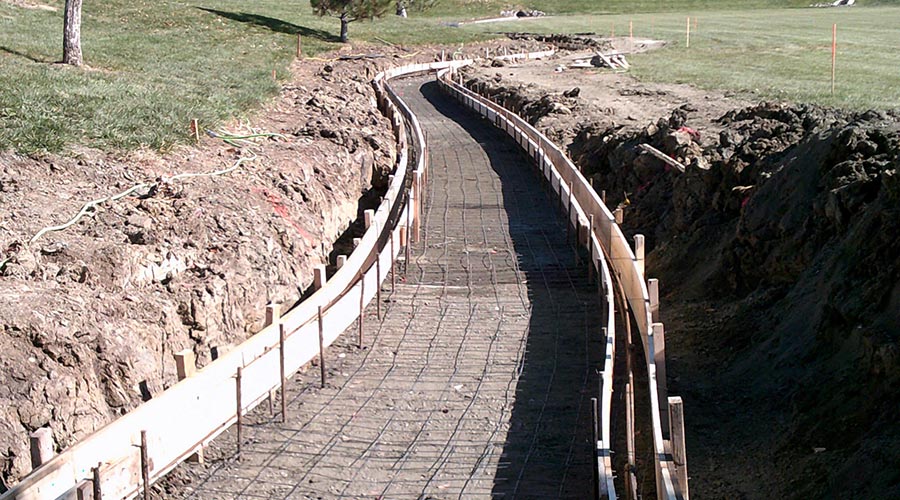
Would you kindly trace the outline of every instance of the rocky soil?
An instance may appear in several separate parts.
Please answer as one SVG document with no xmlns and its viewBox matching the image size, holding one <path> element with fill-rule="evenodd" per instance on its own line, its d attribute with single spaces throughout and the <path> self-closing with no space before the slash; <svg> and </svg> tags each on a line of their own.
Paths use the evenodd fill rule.
<svg viewBox="0 0 900 500">
<path fill-rule="evenodd" d="M 117 156 L 96 151 L 76 151 L 72 155 L 28 158 L 6 153 L 0 156 L 0 263 L 0 350 L 0 490 L 30 470 L 27 434 L 43 425 L 52 427 L 58 449 L 64 448 L 171 385 L 176 380 L 172 352 L 193 348 L 201 366 L 261 328 L 265 303 L 272 301 L 292 306 L 311 282 L 312 268 L 326 260 L 332 244 L 354 222 L 368 195 L 383 188 L 396 154 L 389 124 L 375 108 L 370 80 L 376 63 L 336 61 L 295 67 L 296 78 L 284 84 L 280 96 L 248 124 L 234 123 L 228 128 L 235 133 L 274 132 L 284 136 L 239 142 L 239 149 L 207 136 L 198 147 L 184 147 L 168 155 L 140 152 Z M 74 216 L 85 202 L 120 192 L 141 181 L 152 185 L 119 200 L 100 205 L 93 216 L 85 217 L 64 231 L 50 232 L 29 245 L 29 240 L 43 227 L 60 224 Z M 174 173 L 214 171 L 232 166 L 238 157 L 258 156 L 227 174 L 169 182 Z"/>
<path fill-rule="evenodd" d="M 546 75 L 550 62 L 506 68 L 484 67 L 467 73 L 467 86 L 510 106 L 567 148 L 572 158 L 607 193 L 609 205 L 625 207 L 625 229 L 647 237 L 649 274 L 662 280 L 662 317 L 667 326 L 670 391 L 685 398 L 692 491 L 698 498 L 817 498 L 840 492 L 842 497 L 867 498 L 900 496 L 900 429 L 894 416 L 900 397 L 895 389 L 900 381 L 900 166 L 900 113 L 882 112 L 853 113 L 807 105 L 772 103 L 752 105 L 684 87 L 641 84 L 625 76 L 584 72 Z M 683 174 L 637 147 L 648 143 L 688 166 Z"/>
</svg>

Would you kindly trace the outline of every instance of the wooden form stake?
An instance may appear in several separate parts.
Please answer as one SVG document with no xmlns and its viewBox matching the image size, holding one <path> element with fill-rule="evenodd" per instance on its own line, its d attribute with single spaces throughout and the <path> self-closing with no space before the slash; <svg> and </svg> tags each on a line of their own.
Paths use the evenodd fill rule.
<svg viewBox="0 0 900 500">
<path fill-rule="evenodd" d="M 199 123 L 197 119 L 192 119 L 190 123 L 190 130 L 195 142 L 199 143 L 200 139 Z"/>
<path fill-rule="evenodd" d="M 676 466 L 676 475 L 679 485 L 679 489 L 683 496 L 684 500 L 689 500 L 688 476 L 687 467 L 684 425 L 683 404 L 681 397 L 669 397 L 668 402 L 669 411 L 671 422 L 671 442 L 673 461 Z"/>
<path fill-rule="evenodd" d="M 237 439 L 237 455 L 240 460 L 242 440 L 242 367 L 238 366 L 237 368 L 235 380 L 236 380 L 236 417 Z"/>
<path fill-rule="evenodd" d="M 614 209 L 614 215 L 615 223 L 618 224 L 623 224 L 624 218 L 624 213 L 623 209 L 621 207 Z"/>
<path fill-rule="evenodd" d="M 272 302 L 266 305 L 265 316 L 265 325 L 266 327 L 280 322 L 280 304 Z"/>
<path fill-rule="evenodd" d="M 365 229 L 369 229 L 374 221 L 375 213 L 373 209 L 368 209 L 364 211 L 364 215 Z"/>
<path fill-rule="evenodd" d="M 347 255 L 338 255 L 336 259 L 336 267 L 337 269 L 341 269 L 346 263 L 347 259 Z"/>
<path fill-rule="evenodd" d="M 297 38 L 297 58 L 302 58 L 302 35 L 298 33 Z"/>
<path fill-rule="evenodd" d="M 319 350 L 319 359 L 321 383 L 321 387 L 325 388 L 326 378 L 325 356 L 324 337 L 323 314 L 322 306 L 318 306 L 318 328 Z"/>
<path fill-rule="evenodd" d="M 652 323 L 651 327 L 653 338 L 654 359 L 656 366 L 657 389 L 659 401 L 667 401 L 666 369 L 665 350 L 665 331 L 663 323 Z M 662 405 L 660 405 L 660 415 L 663 433 L 664 437 L 668 437 L 668 410 Z"/>
<path fill-rule="evenodd" d="M 36 469 L 51 459 L 54 455 L 54 447 L 52 430 L 48 427 L 42 427 L 31 433 L 29 437 L 31 462 L 32 468 Z"/>
<path fill-rule="evenodd" d="M 653 323 L 659 322 L 659 284 L 658 279 L 652 278 L 648 280 L 648 291 L 650 306 L 651 319 Z"/>
<path fill-rule="evenodd" d="M 141 443 L 140 446 L 140 451 L 141 469 L 143 488 L 143 500 L 150 500 L 150 476 L 149 472 L 150 468 L 148 456 L 147 438 L 147 434 L 146 430 L 142 430 L 140 434 Z"/>
<path fill-rule="evenodd" d="M 832 47 L 831 70 L 831 90 L 832 96 L 835 92 L 836 70 L 836 57 L 837 25 L 833 23 L 832 36 Z"/>
<path fill-rule="evenodd" d="M 640 234 L 634 235 L 634 244 L 635 246 L 634 250 L 638 269 L 642 277 L 645 271 L 645 240 L 644 235 Z"/>
<path fill-rule="evenodd" d="M 281 420 L 285 424 L 287 415 L 286 408 L 286 379 L 285 356 L 286 327 L 283 323 L 279 325 L 279 357 L 280 379 L 280 392 Z"/>
<path fill-rule="evenodd" d="M 325 285 L 326 281 L 326 267 L 323 265 L 319 265 L 314 268 L 314 289 L 319 290 Z"/>
<path fill-rule="evenodd" d="M 687 17 L 686 24 L 686 48 L 690 48 L 690 40 L 691 22 L 690 17 Z"/>
<path fill-rule="evenodd" d="M 190 349 L 185 349 L 174 354 L 176 365 L 177 378 L 180 381 L 186 378 L 193 376 L 196 371 L 196 366 L 195 353 Z"/>
</svg>

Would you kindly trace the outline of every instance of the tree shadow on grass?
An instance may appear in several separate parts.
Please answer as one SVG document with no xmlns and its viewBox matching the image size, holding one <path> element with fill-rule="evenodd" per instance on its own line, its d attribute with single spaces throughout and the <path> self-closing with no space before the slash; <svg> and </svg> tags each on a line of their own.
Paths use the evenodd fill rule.
<svg viewBox="0 0 900 500">
<path fill-rule="evenodd" d="M 293 35 L 299 34 L 303 36 L 312 37 L 328 42 L 339 42 L 340 38 L 326 31 L 301 26 L 278 19 L 266 16 L 241 12 L 229 12 L 201 7 L 196 7 L 197 9 L 211 13 L 231 20 L 263 27 L 275 32 Z"/>
<path fill-rule="evenodd" d="M 48 60 L 44 60 L 15 50 L 5 46 L 0 46 L 0 52 L 4 52 L 14 56 L 22 57 L 36 63 L 49 63 L 53 61 Z"/>
</svg>

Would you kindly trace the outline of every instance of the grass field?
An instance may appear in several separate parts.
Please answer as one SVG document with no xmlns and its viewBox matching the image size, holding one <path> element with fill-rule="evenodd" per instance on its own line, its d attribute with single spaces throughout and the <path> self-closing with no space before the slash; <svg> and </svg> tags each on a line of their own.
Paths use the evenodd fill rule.
<svg viewBox="0 0 900 500">
<path fill-rule="evenodd" d="M 640 78 L 654 81 L 690 83 L 702 88 L 734 90 L 765 98 L 810 102 L 857 109 L 876 108 L 900 108 L 900 7 L 869 7 L 845 9 L 771 9 L 728 11 L 705 11 L 685 10 L 677 14 L 667 13 L 597 16 L 565 16 L 532 21 L 527 24 L 528 31 L 548 33 L 590 31 L 627 37 L 630 21 L 636 37 L 650 37 L 670 41 L 669 48 L 630 57 L 632 73 Z M 833 23 L 838 25 L 836 91 L 831 95 L 831 48 Z M 686 48 L 686 19 L 689 15 L 693 19 L 690 48 Z M 475 25 L 465 28 L 477 32 L 496 30 L 496 26 Z"/>
<path fill-rule="evenodd" d="M 282 79 L 294 53 L 297 33 L 304 35 L 304 51 L 309 56 L 337 47 L 338 21 L 313 16 L 307 0 L 200 0 L 192 2 L 169 0 L 112 0 L 84 3 L 83 45 L 88 69 L 76 69 L 53 64 L 61 58 L 62 0 L 47 0 L 56 11 L 22 8 L 0 0 L 0 149 L 23 152 L 64 151 L 76 143 L 115 151 L 144 147 L 161 150 L 186 139 L 187 121 L 196 117 L 207 127 L 255 109 L 279 89 L 271 76 L 273 68 Z M 807 1 L 737 0 L 607 0 L 537 0 L 527 5 L 561 16 L 527 23 L 527 30 L 583 32 L 605 32 L 616 22 L 620 35 L 632 19 L 638 35 L 650 35 L 674 41 L 672 48 L 635 58 L 635 74 L 647 79 L 688 82 L 706 86 L 758 91 L 761 95 L 823 102 L 837 105 L 890 107 L 898 100 L 898 86 L 900 8 L 733 10 L 739 8 L 805 5 Z M 377 36 L 397 43 L 468 42 L 496 36 L 495 30 L 524 29 L 523 25 L 482 25 L 460 29 L 444 26 L 446 21 L 494 15 L 508 3 L 495 0 L 444 0 L 428 12 L 403 20 L 391 15 L 373 22 L 361 21 L 351 24 L 351 39 L 374 41 Z M 830 97 L 830 27 L 833 20 L 840 24 L 839 84 L 837 95 Z M 689 51 L 681 47 L 684 15 L 697 15 L 701 21 Z M 621 14 L 625 12 L 663 11 L 655 14 Z"/>
</svg>

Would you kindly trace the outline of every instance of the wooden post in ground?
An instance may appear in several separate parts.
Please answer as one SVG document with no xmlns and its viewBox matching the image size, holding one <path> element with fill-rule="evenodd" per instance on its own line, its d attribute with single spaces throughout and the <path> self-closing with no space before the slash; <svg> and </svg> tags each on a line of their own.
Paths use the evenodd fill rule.
<svg viewBox="0 0 900 500">
<path fill-rule="evenodd" d="M 303 57 L 302 56 L 302 35 L 298 32 L 297 39 L 297 53 L 296 55 L 298 59 Z"/>
<path fill-rule="evenodd" d="M 266 305 L 265 316 L 265 320 L 264 327 L 279 323 L 281 314 L 280 304 L 271 302 Z"/>
<path fill-rule="evenodd" d="M 658 398 L 660 402 L 667 400 L 666 370 L 665 347 L 665 331 L 663 323 L 652 323 L 651 327 L 653 339 L 653 349 L 656 368 Z M 668 437 L 668 412 L 664 405 L 660 404 L 660 415 L 664 437 Z"/>
<path fill-rule="evenodd" d="M 671 430 L 671 444 L 673 459 L 676 466 L 676 475 L 680 492 L 685 500 L 689 500 L 689 496 L 687 464 L 684 426 L 683 403 L 681 397 L 670 397 L 668 400 Z"/>
<path fill-rule="evenodd" d="M 326 267 L 323 265 L 317 265 L 314 269 L 314 289 L 317 291 L 321 289 L 325 284 L 327 279 L 326 276 Z"/>
<path fill-rule="evenodd" d="M 321 383 L 321 387 L 325 388 L 326 378 L 325 356 L 324 337 L 323 314 L 322 306 L 318 306 L 318 328 L 319 350 L 319 359 Z"/>
<path fill-rule="evenodd" d="M 174 354 L 176 366 L 177 377 L 179 381 L 194 375 L 196 371 L 196 359 L 194 351 L 191 349 L 184 349 Z"/>
<path fill-rule="evenodd" d="M 636 261 L 639 272 L 641 276 L 644 276 L 645 268 L 645 240 L 644 235 L 640 234 L 634 235 L 634 241 L 635 247 L 634 249 Z"/>
<path fill-rule="evenodd" d="M 836 72 L 836 42 L 837 26 L 835 22 L 832 31 L 832 44 L 831 77 L 831 92 L 832 96 L 835 92 Z"/>
<path fill-rule="evenodd" d="M 48 427 L 41 427 L 30 434 L 29 438 L 30 446 L 30 453 L 32 469 L 36 469 L 54 457 L 54 446 L 52 430 Z"/>
<path fill-rule="evenodd" d="M 686 48 L 690 48 L 690 34 L 691 26 L 690 17 L 687 17 L 686 24 Z"/>
<path fill-rule="evenodd" d="M 200 139 L 200 135 L 199 124 L 197 119 L 192 119 L 190 123 L 190 130 L 195 142 L 199 143 Z"/>
<path fill-rule="evenodd" d="M 652 278 L 648 280 L 648 292 L 649 298 L 651 319 L 653 323 L 659 322 L 659 284 L 658 279 Z"/>
<path fill-rule="evenodd" d="M 150 500 L 150 467 L 148 455 L 147 434 L 146 430 L 141 430 L 140 435 L 140 453 L 141 469 L 143 492 L 143 500 Z"/>
</svg>

